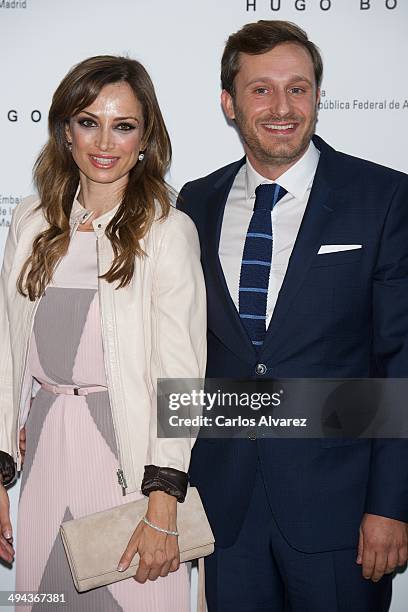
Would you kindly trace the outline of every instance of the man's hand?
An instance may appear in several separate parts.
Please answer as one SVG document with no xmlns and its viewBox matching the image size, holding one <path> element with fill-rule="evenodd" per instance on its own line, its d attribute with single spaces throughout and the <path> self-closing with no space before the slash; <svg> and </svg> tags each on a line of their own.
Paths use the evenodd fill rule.
<svg viewBox="0 0 408 612">
<path fill-rule="evenodd" d="M 370 579 L 374 582 L 378 582 L 384 574 L 389 574 L 393 572 L 397 566 L 402 566 L 407 562 L 408 550 L 407 524 L 397 520 L 371 514 L 364 514 L 360 528 L 360 535 L 356 562 L 362 566 L 362 571 L 364 578 Z"/>
</svg>

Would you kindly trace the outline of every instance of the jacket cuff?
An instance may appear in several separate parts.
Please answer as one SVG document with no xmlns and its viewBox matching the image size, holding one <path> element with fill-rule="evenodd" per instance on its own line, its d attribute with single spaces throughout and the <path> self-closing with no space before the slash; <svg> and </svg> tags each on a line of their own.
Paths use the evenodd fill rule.
<svg viewBox="0 0 408 612">
<path fill-rule="evenodd" d="M 153 491 L 162 491 L 175 497 L 180 502 L 184 502 L 187 490 L 188 482 L 188 476 L 185 472 L 169 467 L 160 467 L 153 465 L 147 465 L 145 468 L 144 476 L 141 489 L 143 494 L 147 496 Z"/>
<path fill-rule="evenodd" d="M 0 478 L 2 483 L 5 487 L 13 483 L 16 477 L 16 467 L 12 456 L 5 452 L 0 450 Z"/>
</svg>

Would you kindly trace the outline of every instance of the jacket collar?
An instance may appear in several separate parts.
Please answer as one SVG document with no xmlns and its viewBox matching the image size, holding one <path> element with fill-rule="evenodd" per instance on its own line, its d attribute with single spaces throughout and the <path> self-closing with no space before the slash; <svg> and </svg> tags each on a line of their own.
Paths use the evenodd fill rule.
<svg viewBox="0 0 408 612">
<path fill-rule="evenodd" d="M 87 220 L 91 213 L 81 205 L 78 199 L 78 197 L 80 190 L 80 185 L 79 183 L 74 198 L 70 216 L 70 227 L 72 228 Z M 107 226 L 116 213 L 120 205 L 120 201 L 116 206 L 91 222 L 94 230 L 94 231 L 98 238 L 104 234 Z"/>
</svg>

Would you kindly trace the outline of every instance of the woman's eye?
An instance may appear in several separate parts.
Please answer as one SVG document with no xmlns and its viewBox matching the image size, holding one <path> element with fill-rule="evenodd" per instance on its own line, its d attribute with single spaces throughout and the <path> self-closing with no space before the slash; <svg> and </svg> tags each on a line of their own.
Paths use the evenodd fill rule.
<svg viewBox="0 0 408 612">
<path fill-rule="evenodd" d="M 129 131 L 134 130 L 136 126 L 133 125 L 128 123 L 121 123 L 117 125 L 116 128 L 117 129 L 121 131 Z"/>
<path fill-rule="evenodd" d="M 79 119 L 78 121 L 79 125 L 80 125 L 86 128 L 93 127 L 96 125 L 94 120 L 91 119 L 86 118 L 82 119 Z"/>
</svg>

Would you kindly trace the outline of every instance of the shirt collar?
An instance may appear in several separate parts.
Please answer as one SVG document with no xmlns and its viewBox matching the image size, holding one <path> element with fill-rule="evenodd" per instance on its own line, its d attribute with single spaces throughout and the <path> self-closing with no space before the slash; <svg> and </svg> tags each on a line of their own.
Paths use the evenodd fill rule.
<svg viewBox="0 0 408 612">
<path fill-rule="evenodd" d="M 80 184 L 79 184 L 75 194 L 72 208 L 70 218 L 70 225 L 72 226 L 79 222 L 84 221 L 89 215 L 89 211 L 82 206 L 79 201 L 78 197 L 80 190 Z M 105 229 L 117 211 L 120 205 L 120 201 L 116 206 L 102 215 L 93 220 L 92 223 L 94 230 L 97 235 L 104 233 Z"/>
<path fill-rule="evenodd" d="M 302 157 L 275 181 L 265 178 L 255 170 L 248 159 L 246 159 L 246 193 L 247 199 L 251 198 L 255 198 L 255 189 L 261 184 L 272 184 L 276 182 L 292 195 L 298 199 L 303 199 L 308 189 L 311 187 L 319 160 L 320 153 L 311 140 L 308 148 Z"/>
</svg>

